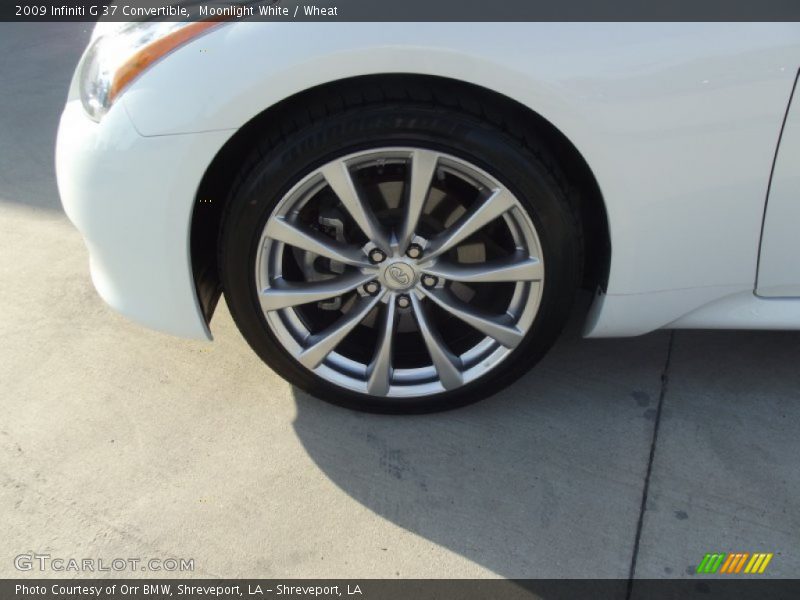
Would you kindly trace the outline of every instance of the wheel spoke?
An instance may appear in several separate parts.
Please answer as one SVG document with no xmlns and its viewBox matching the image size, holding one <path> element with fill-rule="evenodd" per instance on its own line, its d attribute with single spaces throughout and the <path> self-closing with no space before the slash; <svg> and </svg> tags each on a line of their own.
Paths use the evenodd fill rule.
<svg viewBox="0 0 800 600">
<path fill-rule="evenodd" d="M 404 252 L 412 240 L 435 172 L 438 160 L 438 155 L 432 151 L 417 149 L 412 154 L 410 164 L 410 178 L 408 184 L 408 193 L 405 220 L 399 237 L 400 251 Z"/>
<path fill-rule="evenodd" d="M 336 347 L 367 315 L 379 301 L 380 295 L 364 297 L 345 315 L 338 321 L 320 333 L 309 336 L 307 340 L 308 346 L 302 351 L 298 357 L 299 362 L 308 368 L 313 369 L 320 365 L 324 360 Z"/>
<path fill-rule="evenodd" d="M 368 238 L 386 253 L 390 252 L 389 244 L 385 234 L 370 208 L 359 195 L 356 189 L 347 165 L 342 159 L 328 164 L 321 169 L 323 176 L 345 208 Z"/>
<path fill-rule="evenodd" d="M 515 348 L 523 338 L 523 334 L 517 327 L 508 325 L 502 322 L 504 318 L 491 315 L 487 315 L 468 306 L 456 299 L 450 294 L 442 290 L 430 290 L 421 288 L 428 297 L 442 308 L 484 334 L 494 339 L 502 345 L 508 348 Z"/>
<path fill-rule="evenodd" d="M 507 282 L 530 281 L 541 281 L 544 274 L 543 266 L 540 260 L 536 258 L 523 258 L 518 255 L 507 259 L 496 260 L 483 263 L 467 264 L 460 264 L 440 262 L 429 268 L 425 268 L 425 272 L 447 280 L 465 282 Z"/>
<path fill-rule="evenodd" d="M 366 267 L 371 266 L 360 249 L 347 247 L 343 244 L 309 228 L 304 228 L 282 217 L 277 217 L 270 219 L 265 230 L 266 235 L 273 239 L 283 242 L 294 247 L 326 257 L 332 260 L 358 267 Z"/>
<path fill-rule="evenodd" d="M 395 303 L 390 299 L 385 308 L 382 321 L 382 326 L 375 356 L 368 369 L 367 392 L 379 396 L 388 394 L 390 386 L 392 355 L 392 346 L 395 324 Z"/>
<path fill-rule="evenodd" d="M 259 296 L 262 309 L 266 311 L 271 311 L 318 301 L 345 294 L 360 285 L 374 278 L 374 274 L 355 272 L 333 279 L 310 283 L 290 283 L 280 279 L 275 282 L 273 286 L 262 291 Z"/>
<path fill-rule="evenodd" d="M 432 243 L 425 253 L 425 258 L 433 258 L 449 250 L 513 207 L 515 202 L 514 196 L 504 189 L 498 189 L 455 223 L 450 229 L 431 241 Z"/>
<path fill-rule="evenodd" d="M 451 389 L 456 388 L 463 384 L 463 377 L 459 366 L 461 361 L 447 348 L 438 332 L 433 326 L 421 303 L 414 293 L 410 295 L 416 319 L 425 344 L 444 389 Z"/>
</svg>

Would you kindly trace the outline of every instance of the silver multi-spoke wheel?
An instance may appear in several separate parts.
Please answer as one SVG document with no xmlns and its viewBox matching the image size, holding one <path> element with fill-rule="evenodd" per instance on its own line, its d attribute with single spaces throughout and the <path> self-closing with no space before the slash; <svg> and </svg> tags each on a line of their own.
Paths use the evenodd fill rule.
<svg viewBox="0 0 800 600">
<path fill-rule="evenodd" d="M 333 385 L 374 396 L 419 397 L 459 388 L 493 370 L 522 342 L 537 315 L 544 285 L 544 267 L 540 242 L 531 218 L 512 192 L 484 170 L 452 155 L 421 148 L 391 147 L 359 152 L 333 160 L 307 174 L 279 201 L 263 228 L 256 254 L 255 283 L 266 322 L 278 341 L 300 364 Z"/>
<path fill-rule="evenodd" d="M 227 306 L 243 336 L 265 363 L 299 390 L 326 401 L 354 409 L 386 413 L 417 413 L 451 409 L 495 394 L 532 368 L 554 343 L 568 320 L 593 235 L 584 235 L 584 217 L 595 213 L 582 192 L 592 177 L 580 171 L 580 161 L 539 123 L 490 91 L 413 76 L 362 77 L 312 92 L 260 120 L 224 157 L 231 165 L 252 140 L 256 145 L 239 170 L 224 204 L 215 204 L 209 227 L 219 212 L 220 227 L 215 258 Z"/>
</svg>

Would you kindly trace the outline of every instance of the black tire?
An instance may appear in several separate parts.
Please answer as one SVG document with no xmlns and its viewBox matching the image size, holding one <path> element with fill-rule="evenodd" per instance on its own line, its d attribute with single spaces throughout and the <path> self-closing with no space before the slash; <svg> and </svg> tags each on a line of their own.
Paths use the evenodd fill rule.
<svg viewBox="0 0 800 600">
<path fill-rule="evenodd" d="M 438 102 L 374 98 L 349 107 L 338 96 L 322 100 L 321 116 L 313 119 L 305 109 L 296 130 L 286 135 L 276 131 L 264 132 L 264 142 L 241 174 L 229 197 L 220 238 L 220 273 L 226 300 L 235 322 L 252 348 L 273 370 L 294 385 L 323 400 L 357 410 L 388 413 L 415 413 L 445 410 L 476 401 L 502 390 L 538 362 L 555 341 L 568 317 L 580 279 L 582 263 L 581 226 L 568 187 L 549 152 L 536 146 L 537 140 L 526 139 L 500 125 L 457 106 L 444 106 Z M 282 346 L 268 327 L 258 301 L 254 276 L 257 244 L 264 226 L 276 204 L 293 185 L 308 172 L 337 157 L 378 146 L 417 146 L 444 152 L 471 162 L 501 181 L 516 195 L 535 224 L 545 261 L 545 283 L 538 313 L 525 338 L 502 363 L 479 379 L 454 390 L 416 399 L 376 397 L 337 387 L 303 367 Z"/>
</svg>

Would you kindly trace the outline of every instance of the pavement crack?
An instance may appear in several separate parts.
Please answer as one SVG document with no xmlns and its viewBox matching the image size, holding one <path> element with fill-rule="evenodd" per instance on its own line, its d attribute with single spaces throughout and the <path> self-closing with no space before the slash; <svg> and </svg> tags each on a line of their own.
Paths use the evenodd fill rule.
<svg viewBox="0 0 800 600">
<path fill-rule="evenodd" d="M 642 494 L 642 498 L 636 531 L 632 556 L 627 585 L 626 600 L 631 600 L 643 525 L 648 498 L 650 482 L 658 438 L 663 406 L 669 383 L 669 372 L 674 344 L 675 334 L 674 329 L 670 334 L 664 366 L 661 376 L 661 384 L 654 422 L 652 438 Z"/>
</svg>

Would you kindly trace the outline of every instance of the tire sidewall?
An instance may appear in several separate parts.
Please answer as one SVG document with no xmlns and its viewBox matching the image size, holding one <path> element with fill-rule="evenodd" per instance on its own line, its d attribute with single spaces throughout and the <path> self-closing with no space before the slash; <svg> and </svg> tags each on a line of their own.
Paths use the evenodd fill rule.
<svg viewBox="0 0 800 600">
<path fill-rule="evenodd" d="M 256 353 L 287 381 L 323 400 L 353 408 L 375 412 L 423 412 L 443 410 L 473 402 L 498 391 L 523 374 L 545 354 L 562 329 L 572 305 L 580 271 L 576 220 L 546 152 L 529 149 L 510 133 L 470 116 L 436 107 L 391 105 L 366 108 L 329 117 L 301 129 L 263 153 L 229 198 L 220 238 L 220 274 L 228 307 L 239 329 Z M 299 364 L 278 341 L 261 310 L 255 278 L 258 243 L 267 220 L 286 193 L 308 173 L 337 158 L 360 151 L 394 146 L 425 148 L 453 155 L 482 169 L 502 183 L 518 198 L 536 227 L 546 273 L 538 312 L 523 341 L 497 366 L 481 378 L 454 390 L 419 398 L 379 398 L 336 387 Z"/>
</svg>

